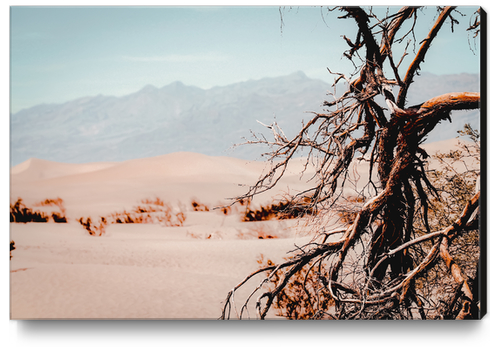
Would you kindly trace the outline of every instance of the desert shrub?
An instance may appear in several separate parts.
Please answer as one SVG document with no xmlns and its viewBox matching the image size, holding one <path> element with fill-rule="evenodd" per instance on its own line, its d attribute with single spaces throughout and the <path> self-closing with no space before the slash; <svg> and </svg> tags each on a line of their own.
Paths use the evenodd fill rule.
<svg viewBox="0 0 490 347">
<path fill-rule="evenodd" d="M 65 214 L 66 211 L 64 207 L 64 201 L 60 198 L 59 197 L 55 199 L 47 199 L 35 205 L 44 206 L 57 206 L 62 214 Z"/>
<path fill-rule="evenodd" d="M 341 223 L 349 225 L 353 224 L 358 213 L 361 209 L 362 205 L 365 201 L 365 197 L 358 197 L 350 196 L 346 198 L 344 203 L 338 203 L 337 212 L 340 218 Z"/>
<path fill-rule="evenodd" d="M 271 230 L 267 230 L 263 225 L 258 225 L 252 228 L 246 230 L 248 231 L 238 230 L 237 234 L 237 238 L 240 239 L 244 240 L 249 239 L 274 239 L 279 237 L 274 233 L 276 232 L 271 232 Z"/>
<path fill-rule="evenodd" d="M 284 178 L 294 159 L 307 153 L 300 178 L 311 168 L 310 187 L 296 195 L 314 194 L 314 206 L 329 212 L 340 196 L 345 195 L 348 182 L 361 183 L 355 169 L 357 159 L 368 162 L 368 181 L 354 193 L 370 199 L 365 202 L 351 225 L 329 225 L 316 230 L 323 221 L 312 217 L 314 237 L 301 246 L 296 246 L 295 254 L 277 266 L 269 266 L 253 272 L 229 291 L 223 306 L 221 319 L 230 319 L 234 313 L 241 319 L 248 310 L 249 298 L 256 295 L 255 308 L 257 318 L 265 319 L 271 307 L 296 274 L 306 268 L 306 277 L 315 276 L 317 284 L 329 291 L 335 301 L 334 318 L 339 319 L 481 319 L 486 312 L 485 296 L 480 293 L 481 285 L 478 265 L 473 274 L 459 266 L 457 259 L 464 250 L 451 249 L 467 232 L 479 230 L 481 191 L 476 188 L 458 212 L 446 214 L 452 222 L 444 229 L 440 224 L 432 229 L 428 215 L 434 197 L 440 196 L 424 165 L 429 156 L 421 147 L 428 135 L 441 130 L 437 124 L 451 119 L 451 112 L 457 110 L 479 110 L 482 104 L 480 92 L 452 92 L 428 98 L 416 105 L 407 104 L 407 98 L 430 48 L 443 26 L 457 27 L 460 13 L 454 6 L 433 7 L 432 24 L 424 27 L 418 16 L 428 9 L 409 6 L 374 11 L 370 8 L 342 6 L 328 10 L 339 12 L 337 18 L 353 23 L 350 39 L 344 36 L 347 50 L 339 52 L 354 64 L 351 72 L 330 71 L 336 78 L 322 113 L 313 113 L 292 136 L 287 136 L 276 122 L 264 126 L 271 131 L 269 136 L 254 133 L 246 143 L 268 147 L 264 155 L 271 164 L 241 198 L 254 197 L 275 188 Z M 264 272 L 271 271 L 269 278 L 280 270 L 284 272 L 273 289 L 262 290 L 265 281 L 254 284 Z M 475 8 L 470 24 L 463 29 L 474 33 L 475 41 L 479 40 L 481 8 Z M 254 290 L 243 303 L 238 303 L 237 290 L 246 284 Z M 433 281 L 422 283 L 421 289 L 414 285 L 439 264 L 445 265 L 435 272 Z M 428 32 L 426 37 L 416 42 L 411 38 L 419 28 Z M 438 287 L 445 296 L 433 295 Z M 400 62 L 408 57 L 409 61 L 402 68 Z M 434 53 L 435 61 L 446 59 Z M 420 290 L 432 287 L 431 292 Z M 346 91 L 338 94 L 338 87 Z M 442 282 L 446 276 L 451 282 Z M 480 255 L 472 254 L 476 261 Z"/>
<path fill-rule="evenodd" d="M 103 228 L 108 224 L 112 224 L 153 223 L 160 223 L 166 226 L 183 226 L 186 219 L 186 216 L 180 207 L 176 212 L 171 206 L 157 197 L 155 200 L 146 199 L 142 200 L 142 205 L 135 206 L 131 211 L 113 212 L 107 217 L 101 217 L 101 221 L 97 227 Z M 88 231 L 90 235 L 96 235 L 98 230 L 99 229 L 93 227 L 90 217 L 84 219 L 83 217 L 77 220 Z M 98 235 L 99 237 L 104 231 Z"/>
<path fill-rule="evenodd" d="M 277 238 L 277 236 L 268 234 L 263 234 L 263 236 L 260 232 L 259 235 L 256 237 L 259 239 L 272 239 Z"/>
<path fill-rule="evenodd" d="M 51 216 L 53 221 L 56 223 L 66 223 L 67 221 L 66 214 L 66 210 L 64 206 L 64 203 L 62 199 L 58 197 L 59 198 L 53 199 L 47 199 L 35 205 L 40 206 L 55 206 L 59 208 L 60 212 L 52 212 Z"/>
<path fill-rule="evenodd" d="M 12 241 L 10 241 L 10 259 L 12 259 L 12 254 L 11 252 L 16 249 L 15 247 L 15 243 L 12 239 Z"/>
<path fill-rule="evenodd" d="M 21 198 L 19 198 L 14 204 L 10 204 L 10 222 L 20 223 L 37 222 L 48 222 L 49 216 L 42 212 L 38 211 L 34 211 L 30 208 L 26 207 Z"/>
<path fill-rule="evenodd" d="M 245 206 L 243 205 L 248 204 L 250 203 L 250 199 L 239 199 L 238 202 L 241 206 Z"/>
<path fill-rule="evenodd" d="M 122 211 L 124 212 L 115 212 L 110 215 L 110 218 L 113 219 L 113 223 L 119 223 L 117 224 L 128 223 L 135 223 L 134 219 L 132 218 L 130 213 L 126 211 Z"/>
<path fill-rule="evenodd" d="M 223 237 L 222 233 L 218 230 L 215 231 L 210 233 L 196 233 L 187 231 L 186 234 L 187 236 L 192 238 L 194 239 L 198 239 L 202 240 L 207 239 L 223 239 Z"/>
<path fill-rule="evenodd" d="M 10 205 L 10 222 L 22 223 L 35 222 L 48 222 L 50 218 L 56 223 L 66 223 L 65 210 L 63 206 L 63 200 L 59 198 L 53 200 L 51 199 L 46 199 L 46 200 L 33 205 L 36 206 L 45 206 L 54 205 L 60 208 L 60 213 L 54 212 L 50 215 L 45 213 L 41 211 L 34 211 L 33 209 L 29 208 L 23 203 L 21 197 L 15 203 Z"/>
<path fill-rule="evenodd" d="M 317 264 L 313 264 L 309 266 L 305 266 L 298 272 L 291 276 L 290 280 L 278 293 L 272 305 L 278 315 L 293 320 L 318 319 L 329 317 L 328 310 L 334 304 L 334 300 L 317 275 L 318 270 L 314 268 L 322 266 Z M 285 271 L 276 267 L 276 264 L 269 259 L 265 260 L 262 253 L 257 262 L 260 266 L 270 268 L 266 273 L 270 289 L 273 290 L 278 287 L 282 277 L 287 275 Z"/>
<path fill-rule="evenodd" d="M 278 204 L 271 204 L 266 206 L 262 206 L 258 209 L 252 210 L 247 207 L 245 211 L 243 216 L 242 221 L 246 222 L 257 221 L 264 221 L 274 219 L 293 219 L 315 214 L 315 212 L 307 203 L 309 198 L 304 198 L 304 203 L 302 204 L 294 203 L 288 200 L 279 202 Z"/>
<path fill-rule="evenodd" d="M 218 203 L 216 207 L 212 209 L 215 210 L 219 211 L 225 215 L 229 215 L 237 213 L 238 214 L 242 214 L 247 210 L 250 203 L 247 200 L 243 199 L 232 204 L 222 203 L 223 202 Z"/>
<path fill-rule="evenodd" d="M 152 223 L 153 219 L 150 213 L 154 212 L 137 207 L 135 210 L 129 212 L 125 210 L 121 212 L 116 212 L 112 213 L 109 217 L 112 223 L 116 223 L 120 224 L 125 223 L 131 224 L 132 223 Z"/>
<path fill-rule="evenodd" d="M 93 223 L 90 217 L 89 217 L 84 220 L 84 218 L 83 217 L 76 220 L 87 230 L 90 235 L 95 236 L 100 236 L 105 233 L 105 228 L 107 224 L 107 220 L 103 217 L 100 217 L 98 224 Z"/>
<path fill-rule="evenodd" d="M 415 233 L 419 236 L 424 235 L 424 228 L 431 230 L 438 230 L 448 227 L 457 219 L 458 215 L 465 207 L 466 203 L 479 188 L 477 181 L 480 174 L 480 150 L 479 133 L 466 123 L 463 130 L 457 132 L 462 136 L 470 136 L 471 142 L 459 142 L 457 148 L 448 152 L 438 152 L 431 157 L 439 164 L 436 168 L 427 169 L 427 176 L 431 180 L 433 188 L 438 194 L 428 199 L 427 215 L 414 219 L 414 225 Z M 436 315 L 431 313 L 426 316 L 432 318 L 454 319 L 463 308 L 463 300 L 462 295 L 450 296 L 447 292 L 447 288 L 452 288 L 453 291 L 462 293 L 459 283 L 454 283 L 450 273 L 446 271 L 446 265 L 438 263 L 415 281 L 415 287 L 427 297 L 436 298 L 442 305 Z M 480 253 L 480 231 L 478 227 L 460 233 L 459 237 L 450 238 L 449 251 L 453 255 L 454 262 L 461 270 L 470 287 L 474 287 L 478 277 Z M 414 249 L 412 256 L 415 260 L 420 252 L 427 252 L 431 244 L 422 244 Z M 479 222 L 476 217 L 473 222 Z M 474 306 L 471 310 L 477 310 Z"/>
<path fill-rule="evenodd" d="M 194 198 L 191 202 L 192 210 L 195 212 L 200 212 L 219 211 L 225 215 L 230 215 L 235 212 L 241 213 L 240 209 L 241 210 L 240 206 L 246 206 L 248 199 L 243 199 L 237 201 L 239 205 L 238 207 L 234 207 L 233 204 L 229 205 L 229 204 L 218 203 L 217 206 L 211 207 L 207 204 L 200 202 Z"/>
<path fill-rule="evenodd" d="M 207 212 L 210 210 L 208 206 L 202 203 L 201 203 L 194 199 L 191 203 L 193 210 L 197 212 L 203 211 Z"/>
<path fill-rule="evenodd" d="M 160 199 L 158 198 L 154 200 L 147 199 L 142 200 L 142 204 L 135 207 L 130 211 L 114 212 L 109 217 L 110 223 L 153 223 L 158 222 L 166 225 L 167 226 L 182 226 L 186 219 L 185 213 L 180 209 L 176 212 L 172 207 Z"/>
<path fill-rule="evenodd" d="M 207 212 L 211 211 L 211 210 L 208 205 L 205 204 L 196 200 L 197 199 L 193 199 L 191 202 L 192 210 L 195 212 Z M 222 206 L 213 208 L 214 210 L 218 210 L 225 215 L 229 215 L 231 212 L 231 206 Z"/>
<path fill-rule="evenodd" d="M 59 213 L 55 212 L 54 211 L 51 215 L 52 218 L 55 223 L 67 223 L 67 218 Z"/>
</svg>

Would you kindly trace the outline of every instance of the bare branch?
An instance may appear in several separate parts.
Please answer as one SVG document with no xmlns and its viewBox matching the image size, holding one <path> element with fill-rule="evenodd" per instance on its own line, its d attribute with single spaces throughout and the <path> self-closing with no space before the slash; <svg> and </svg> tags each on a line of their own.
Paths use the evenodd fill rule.
<svg viewBox="0 0 490 347">
<path fill-rule="evenodd" d="M 463 188 L 473 192 L 475 183 L 464 181 L 480 169 L 464 164 L 465 176 L 446 168 L 444 174 L 462 182 L 459 188 L 449 191 L 437 177 L 442 174 L 429 168 L 429 155 L 420 147 L 425 137 L 455 110 L 479 109 L 480 93 L 454 92 L 434 97 L 419 105 L 405 108 L 407 92 L 429 48 L 445 21 L 449 19 L 451 26 L 458 23 L 452 15 L 454 7 L 440 8 L 440 13 L 402 79 L 399 71 L 401 62 L 407 54 L 408 41 L 399 64 L 395 65 L 391 46 L 403 43 L 409 34 L 414 34 L 418 7 L 405 7 L 390 15 L 388 10 L 384 18 L 360 7 L 338 7 L 345 15 L 338 18 L 352 19 L 357 27 L 355 41 L 343 36 L 349 50 L 345 53 L 348 58 L 360 63 L 354 74 L 335 73 L 334 87 L 344 79 L 349 87 L 342 95 L 324 102 L 325 113 L 313 113 L 311 118 L 293 138 L 288 139 L 277 123 L 265 125 L 272 133 L 272 139 L 255 137 L 250 143 L 269 144 L 271 168 L 240 199 L 249 198 L 273 188 L 282 178 L 293 157 L 302 148 L 308 149 L 303 174 L 309 168 L 313 168 L 312 187 L 293 196 L 290 200 L 317 212 L 307 224 L 316 226 L 316 233 L 308 243 L 295 249 L 293 255 L 281 264 L 262 268 L 249 275 L 228 294 L 221 317 L 229 319 L 235 291 L 260 274 L 268 275 L 255 288 L 236 313 L 238 319 L 242 317 L 252 296 L 257 295 L 256 312 L 262 320 L 273 307 L 280 309 L 284 299 L 291 290 L 297 290 L 310 318 L 331 317 L 335 319 L 434 319 L 449 316 L 463 318 L 474 317 L 476 296 L 471 296 L 472 285 L 466 277 L 474 276 L 478 253 L 465 255 L 466 264 L 455 264 L 468 238 L 472 246 L 478 240 L 479 202 L 480 194 L 459 193 Z M 361 188 L 357 187 L 356 158 L 369 164 L 369 176 Z M 387 57 L 395 79 L 385 78 L 384 63 Z M 345 186 L 351 183 L 355 186 L 353 197 L 346 197 Z M 411 27 L 398 38 L 402 25 L 412 19 Z M 400 89 L 396 100 L 391 89 L 398 85 Z M 448 266 L 450 275 L 440 269 L 443 262 Z M 479 152 L 468 149 L 469 156 L 479 156 Z M 446 213 L 443 223 L 438 219 L 440 213 Z M 438 210 L 443 203 L 447 204 L 442 212 Z M 457 201 L 457 208 L 447 201 Z M 329 307 L 336 313 L 326 313 Z M 378 102 L 384 98 L 384 107 Z M 462 156 L 454 156 L 459 161 Z"/>
<path fill-rule="evenodd" d="M 413 78 L 416 72 L 420 69 L 420 65 L 424 60 L 427 52 L 432 42 L 437 35 L 440 29 L 450 14 L 455 8 L 447 5 L 441 13 L 438 18 L 428 35 L 424 40 L 416 56 L 409 67 L 405 76 L 403 85 L 401 87 L 399 92 L 397 101 L 397 105 L 402 108 L 404 107 L 409 86 L 413 82 Z"/>
</svg>

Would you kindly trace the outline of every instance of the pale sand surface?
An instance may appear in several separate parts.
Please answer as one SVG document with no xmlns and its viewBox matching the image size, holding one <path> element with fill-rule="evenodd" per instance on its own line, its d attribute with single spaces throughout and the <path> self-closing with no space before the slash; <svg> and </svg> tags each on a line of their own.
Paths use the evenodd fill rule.
<svg viewBox="0 0 490 347">
<path fill-rule="evenodd" d="M 304 233 L 302 220 L 255 222 L 241 222 L 240 207 L 233 207 L 232 213 L 225 215 L 220 211 L 194 212 L 190 205 L 193 199 L 212 207 L 228 203 L 228 199 L 247 192 L 246 185 L 253 184 L 267 166 L 262 162 L 251 162 L 225 157 L 213 157 L 184 152 L 118 163 L 63 164 L 35 159 L 31 159 L 11 169 L 11 204 L 19 198 L 35 210 L 57 210 L 53 207 L 33 207 L 37 203 L 46 199 L 62 198 L 68 219 L 66 224 L 44 223 L 10 224 L 10 239 L 16 241 L 10 266 L 11 319 L 217 319 L 221 313 L 222 303 L 230 289 L 258 267 L 257 260 L 262 256 L 278 262 L 298 245 L 305 244 L 312 237 Z M 186 214 L 187 218 L 183 226 L 169 227 L 159 224 L 110 224 L 101 237 L 90 236 L 75 219 L 82 217 L 98 218 L 117 211 L 130 210 L 144 199 L 154 199 L 158 197 Z M 288 194 L 308 188 L 311 171 L 305 173 L 302 179 L 297 178 L 305 159 L 295 159 L 278 188 L 259 197 L 252 202 L 257 206 L 265 205 Z M 357 189 L 367 182 L 367 162 L 360 162 L 355 169 L 359 179 Z M 455 140 L 425 146 L 429 153 L 454 147 Z M 250 284 L 236 297 L 238 301 L 254 288 Z M 345 191 L 353 193 L 357 186 L 349 183 Z M 271 235 L 274 239 L 259 239 L 258 235 Z M 252 302 L 250 316 L 255 319 Z"/>
<path fill-rule="evenodd" d="M 202 240 L 187 238 L 184 231 L 166 229 L 153 225 L 119 225 L 110 227 L 103 237 L 90 237 L 76 225 L 47 225 L 34 226 L 28 225 L 16 225 L 12 227 L 12 235 L 19 247 L 14 252 L 11 268 L 11 307 L 13 319 L 51 318 L 62 319 L 90 318 L 95 319 L 114 318 L 148 319 L 195 318 L 216 319 L 220 315 L 221 303 L 229 290 L 247 274 L 257 268 L 256 260 L 262 253 L 279 260 L 293 245 L 292 239 L 260 240 Z"/>
<path fill-rule="evenodd" d="M 177 153 L 170 155 L 118 163 L 64 164 L 32 159 L 13 168 L 11 178 L 11 203 L 20 197 L 28 207 L 38 210 L 57 210 L 53 207 L 32 206 L 44 199 L 63 198 L 69 223 L 11 223 L 10 238 L 16 242 L 11 265 L 11 319 L 103 319 L 107 318 L 148 319 L 217 319 L 221 313 L 221 304 L 230 289 L 258 267 L 257 260 L 262 254 L 279 262 L 295 244 L 304 244 L 308 238 L 298 234 L 297 221 L 242 222 L 237 207 L 233 207 L 232 213 L 225 215 L 219 210 L 196 212 L 191 209 L 191 201 L 195 199 L 211 208 L 229 203 L 228 199 L 247 191 L 241 184 L 252 184 L 264 169 L 264 163 L 243 161 L 225 157 L 210 157 L 189 153 Z M 187 219 L 182 227 L 168 227 L 158 224 L 110 224 L 101 237 L 90 236 L 75 219 L 82 217 L 98 218 L 117 211 L 130 210 L 144 199 L 158 198 L 186 213 Z M 289 183 L 255 201 L 256 205 L 272 201 L 274 196 L 281 197 L 285 191 L 304 188 L 307 184 L 288 177 Z M 278 237 L 274 239 L 257 239 L 260 234 Z"/>
</svg>

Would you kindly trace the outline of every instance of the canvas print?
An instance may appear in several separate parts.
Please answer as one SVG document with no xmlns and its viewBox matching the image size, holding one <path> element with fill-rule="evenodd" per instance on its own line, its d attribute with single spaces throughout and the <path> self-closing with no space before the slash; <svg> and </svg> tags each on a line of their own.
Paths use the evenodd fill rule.
<svg viewBox="0 0 490 347">
<path fill-rule="evenodd" d="M 486 13 L 478 6 L 300 7 L 281 6 L 39 7 L 10 7 L 10 319 L 15 320 L 79 319 L 300 320 L 479 320 L 485 313 L 486 268 L 484 226 L 480 212 L 485 183 L 481 170 L 481 141 L 484 136 L 481 61 L 485 48 Z"/>
</svg>

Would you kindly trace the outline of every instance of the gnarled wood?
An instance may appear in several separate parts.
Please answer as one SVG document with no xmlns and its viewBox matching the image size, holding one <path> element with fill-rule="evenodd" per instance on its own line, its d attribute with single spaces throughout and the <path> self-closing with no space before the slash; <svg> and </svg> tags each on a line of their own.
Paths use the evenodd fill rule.
<svg viewBox="0 0 490 347">
<path fill-rule="evenodd" d="M 344 184 L 350 179 L 349 172 L 356 160 L 363 159 L 369 163 L 369 181 L 366 187 L 361 187 L 356 208 L 350 206 L 355 217 L 349 222 L 321 231 L 283 263 L 258 270 L 247 277 L 231 291 L 226 299 L 221 318 L 229 319 L 235 291 L 260 274 L 267 275 L 247 298 L 240 310 L 234 310 L 240 320 L 253 294 L 259 295 L 256 304 L 257 318 L 264 319 L 278 297 L 291 286 L 294 278 L 310 264 L 315 264 L 315 270 L 306 272 L 303 283 L 314 271 L 320 289 L 328 292 L 335 302 L 334 319 L 413 319 L 414 315 L 422 319 L 432 319 L 449 316 L 459 318 L 475 317 L 476 298 L 463 272 L 465 268 L 457 265 L 450 245 L 479 225 L 475 215 L 479 205 L 480 192 L 470 197 L 467 204 L 450 216 L 450 221 L 434 232 L 430 224 L 431 203 L 440 197 L 429 176 L 426 167 L 428 154 L 419 147 L 426 136 L 454 110 L 476 109 L 480 108 L 480 93 L 454 92 L 432 98 L 419 105 L 405 109 L 405 99 L 414 77 L 439 31 L 449 17 L 455 23 L 451 15 L 455 7 L 442 8 L 426 38 L 421 44 L 403 79 L 393 59 L 392 45 L 403 42 L 417 24 L 418 7 L 404 7 L 394 14 L 381 19 L 359 7 L 339 7 L 340 11 L 347 14 L 340 18 L 352 19 L 358 29 L 356 40 L 343 37 L 350 49 L 345 55 L 352 60 L 363 54 L 357 75 L 352 79 L 341 73 L 335 83 L 343 79 L 349 83 L 349 89 L 340 97 L 324 103 L 329 108 L 324 114 L 314 113 L 312 117 L 291 140 L 287 138 L 277 124 L 267 126 L 273 133 L 273 140 L 257 136 L 250 142 L 270 145 L 271 167 L 246 194 L 236 199 L 250 198 L 275 186 L 282 177 L 291 160 L 302 149 L 308 149 L 305 168 L 314 167 L 314 175 L 310 178 L 316 185 L 290 198 L 317 211 L 326 211 L 331 219 L 342 198 Z M 435 273 L 447 282 L 434 285 L 436 289 L 446 290 L 448 280 L 459 287 L 447 294 L 447 303 L 440 298 L 426 293 L 427 273 Z M 323 307 L 306 291 L 311 311 L 318 310 L 312 318 L 326 316 L 318 307 Z M 267 287 L 267 282 L 281 270 L 282 275 L 273 288 Z M 411 17 L 413 21 L 412 27 L 400 38 L 396 37 Z M 388 80 L 385 64 L 386 57 L 395 80 Z M 390 88 L 397 84 L 400 88 L 397 103 Z M 451 276 L 438 270 L 445 263 Z M 379 102 L 380 97 L 386 102 L 383 106 Z M 321 220 L 315 220 L 313 224 L 321 224 Z"/>
<path fill-rule="evenodd" d="M 454 92 L 445 94 L 432 98 L 428 100 L 422 104 L 417 112 L 419 114 L 431 112 L 436 111 L 443 111 L 463 110 L 476 109 L 480 108 L 480 93 L 472 92 Z"/>
</svg>

